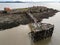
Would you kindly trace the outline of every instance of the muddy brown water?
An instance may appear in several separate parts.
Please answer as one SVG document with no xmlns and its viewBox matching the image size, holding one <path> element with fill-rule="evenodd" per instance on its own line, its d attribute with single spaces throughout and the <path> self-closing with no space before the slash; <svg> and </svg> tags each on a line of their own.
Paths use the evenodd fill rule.
<svg viewBox="0 0 60 45">
<path fill-rule="evenodd" d="M 52 17 L 51 17 L 48 19 L 43 19 L 43 21 L 42 22 L 54 24 L 55 27 L 54 30 L 52 37 L 45 40 L 42 40 L 35 43 L 34 44 L 28 34 L 30 31 L 30 29 L 28 25 L 22 25 L 9 29 L 5 29 L 7 30 L 0 31 L 0 45 L 60 45 L 60 12 L 59 12 L 57 13 L 56 14 L 56 15 Z M 60 3 L 0 3 L 0 10 L 4 8 L 5 7 L 10 7 L 14 9 L 15 8 L 21 8 L 33 6 L 39 5 L 44 6 L 51 8 L 53 8 L 59 10 L 60 10 Z M 14 7 L 14 5 L 15 5 L 15 6 Z M 19 5 L 20 5 L 20 6 L 19 7 Z M 22 5 L 23 5 L 23 6 L 22 7 Z"/>
</svg>

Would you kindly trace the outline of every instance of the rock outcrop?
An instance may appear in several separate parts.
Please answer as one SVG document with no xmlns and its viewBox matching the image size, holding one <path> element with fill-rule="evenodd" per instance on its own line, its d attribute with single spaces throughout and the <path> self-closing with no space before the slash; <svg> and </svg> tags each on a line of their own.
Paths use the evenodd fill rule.
<svg viewBox="0 0 60 45">
<path fill-rule="evenodd" d="M 51 8 L 49 8 L 42 6 L 36 6 L 34 7 L 25 8 L 19 9 L 13 9 L 7 13 L 8 12 L 0 11 L 0 29 L 8 29 L 19 25 L 23 25 L 31 23 L 34 23 L 34 21 L 28 14 L 27 16 L 27 12 L 32 14 L 38 21 L 39 22 L 43 21 L 42 20 L 42 19 L 52 17 L 50 16 L 56 15 L 54 14 L 58 12 L 59 11 Z"/>
</svg>

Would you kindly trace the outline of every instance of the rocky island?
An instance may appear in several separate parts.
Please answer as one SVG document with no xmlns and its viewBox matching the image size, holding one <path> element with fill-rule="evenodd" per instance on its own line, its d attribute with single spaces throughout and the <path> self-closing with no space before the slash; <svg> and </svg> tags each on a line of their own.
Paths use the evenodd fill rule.
<svg viewBox="0 0 60 45">
<path fill-rule="evenodd" d="M 55 13 L 59 12 L 59 11 L 55 9 L 49 8 L 42 6 L 34 6 L 32 7 L 24 8 L 16 9 L 4 8 L 4 10 L 1 10 L 0 13 L 0 30 L 10 29 L 11 28 L 15 27 L 19 25 L 24 25 L 29 24 L 29 25 L 31 29 L 31 33 L 30 31 L 29 35 L 30 33 L 33 40 L 34 41 L 36 41 L 47 38 L 47 37 L 51 37 L 53 32 L 54 26 L 54 25 L 49 24 L 45 23 L 41 23 L 42 19 L 48 18 L 47 19 L 50 17 L 54 16 L 55 14 Z"/>
<path fill-rule="evenodd" d="M 49 8 L 42 6 L 35 6 L 33 7 L 24 8 L 16 9 L 12 9 L 9 11 L 4 10 L 0 11 L 0 29 L 6 29 L 14 27 L 22 24 L 23 25 L 35 22 L 33 20 L 27 13 L 31 13 L 37 20 L 37 22 L 39 22 L 43 20 L 41 19 L 52 17 L 50 16 L 56 15 L 54 14 L 58 12 L 59 11 L 51 8 Z"/>
</svg>

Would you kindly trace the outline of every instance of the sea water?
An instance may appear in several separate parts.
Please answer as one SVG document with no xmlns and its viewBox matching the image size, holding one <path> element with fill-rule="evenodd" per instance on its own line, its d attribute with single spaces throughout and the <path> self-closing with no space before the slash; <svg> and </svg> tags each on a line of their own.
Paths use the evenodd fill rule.
<svg viewBox="0 0 60 45">
<path fill-rule="evenodd" d="M 7 30 L 0 31 L 0 45 L 60 45 L 60 12 L 56 13 L 53 17 L 51 17 L 48 19 L 43 19 L 42 23 L 43 22 L 46 23 L 50 23 L 54 25 L 55 27 L 54 26 L 54 31 L 52 37 L 48 39 L 39 41 L 40 42 L 33 43 L 31 39 L 28 34 L 30 31 L 30 29 L 28 25 L 22 25 L 9 29 L 5 29 Z M 22 8 L 30 7 L 35 6 L 47 6 L 45 7 L 56 9 L 60 11 L 60 3 L 0 3 L 0 10 L 4 10 L 5 7 L 10 7 L 11 9 Z"/>
</svg>

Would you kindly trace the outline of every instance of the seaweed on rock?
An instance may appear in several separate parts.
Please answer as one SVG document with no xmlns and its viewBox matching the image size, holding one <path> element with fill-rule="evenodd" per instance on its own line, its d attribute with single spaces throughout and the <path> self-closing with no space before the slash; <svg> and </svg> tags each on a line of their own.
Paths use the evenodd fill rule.
<svg viewBox="0 0 60 45">
<path fill-rule="evenodd" d="M 19 9 L 12 9 L 10 12 L 6 13 L 2 12 L 4 11 L 0 11 L 0 29 L 7 29 L 18 26 L 19 25 L 23 25 L 31 23 L 34 23 L 34 20 L 28 15 L 27 14 L 27 13 L 31 13 L 38 21 L 39 23 L 40 21 L 41 23 L 42 19 L 52 17 L 50 16 L 56 15 L 54 14 L 58 12 L 58 10 L 53 9 L 42 6 L 36 6 L 34 7 L 25 8 Z"/>
</svg>

